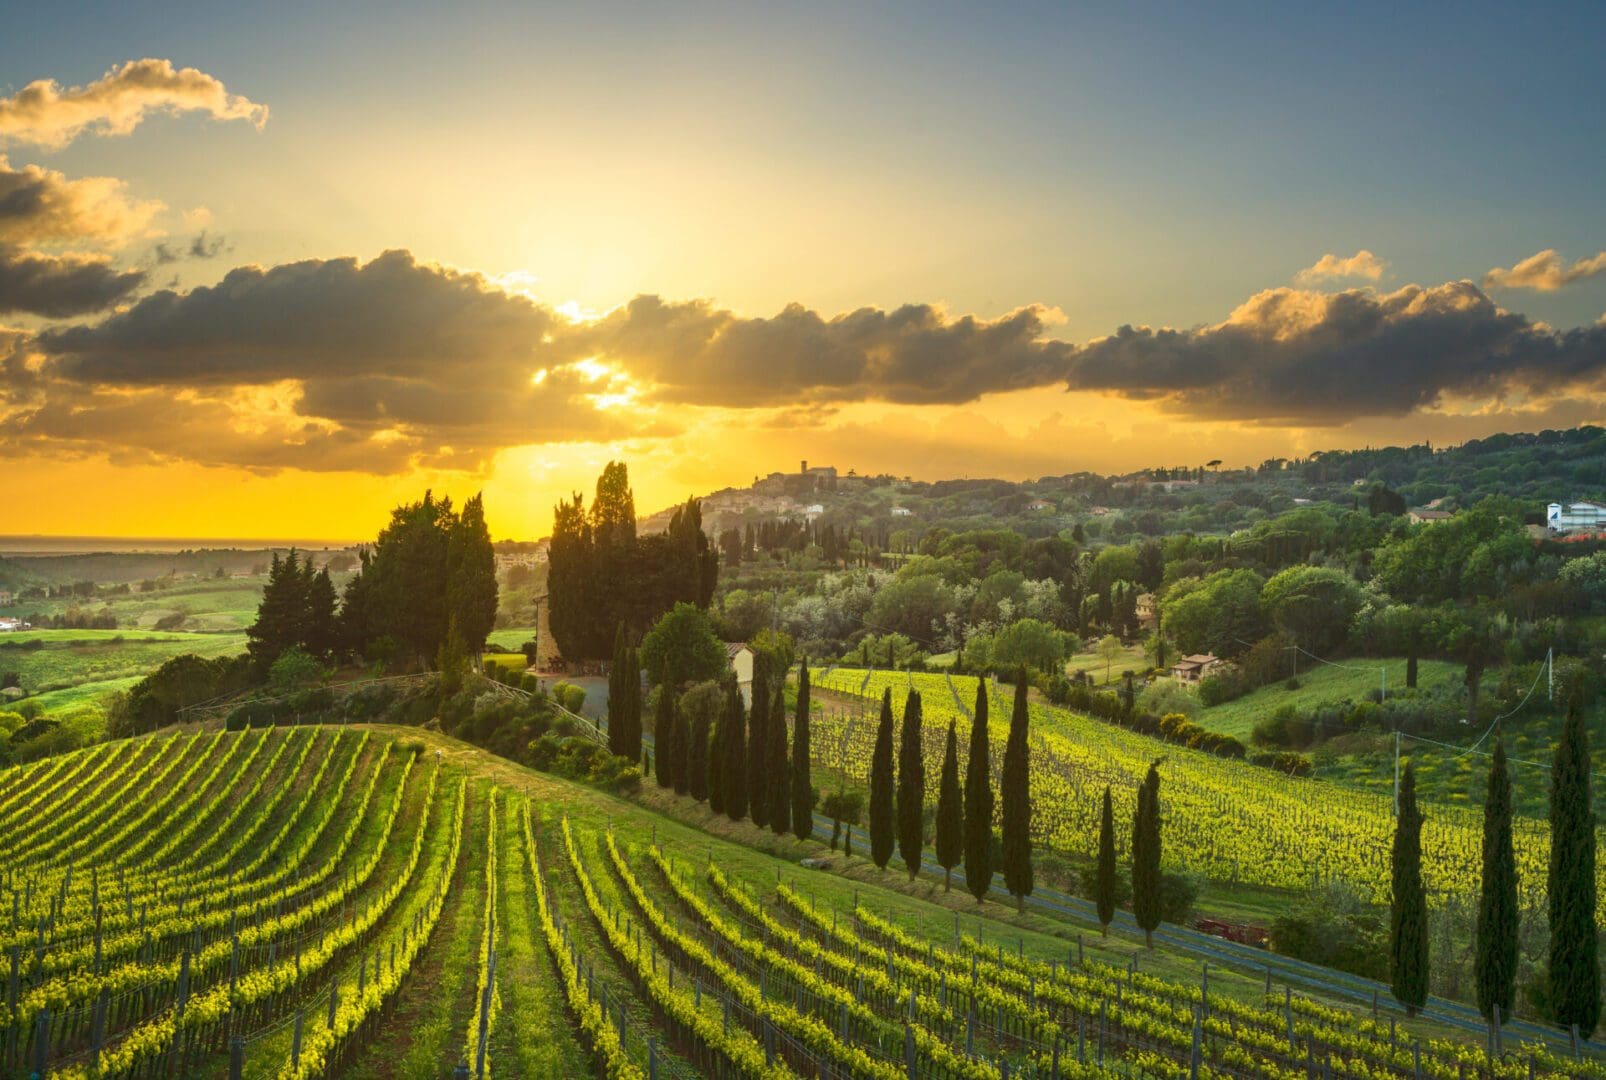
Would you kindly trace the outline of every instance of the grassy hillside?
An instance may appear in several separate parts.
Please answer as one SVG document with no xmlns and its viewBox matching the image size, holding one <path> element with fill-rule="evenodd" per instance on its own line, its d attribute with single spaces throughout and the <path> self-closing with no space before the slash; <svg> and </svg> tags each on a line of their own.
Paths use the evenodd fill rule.
<svg viewBox="0 0 1606 1080">
<path fill-rule="evenodd" d="M 1106 939 L 1073 910 L 977 903 L 928 874 L 913 880 L 791 837 L 777 837 L 656 789 L 633 801 L 536 773 L 435 733 L 399 728 L 301 728 L 222 733 L 189 729 L 106 745 L 0 775 L 0 879 L 31 882 L 6 941 L 27 937 L 16 1022 L 36 1037 L 42 1025 L 52 1074 L 93 1040 L 89 1025 L 35 1017 L 48 1000 L 54 1018 L 90 1004 L 100 985 L 83 933 L 100 924 L 102 971 L 150 989 L 108 1013 L 103 1061 L 119 1073 L 168 1063 L 184 1076 L 227 1076 L 221 1024 L 232 999 L 229 1033 L 243 1038 L 246 1075 L 439 1076 L 484 1051 L 489 1076 L 581 1076 L 608 1059 L 608 1075 L 642 1076 L 652 1055 L 661 1076 L 858 1074 L 902 1078 L 910 1052 L 919 1075 L 964 1075 L 993 1080 L 1059 1059 L 1067 1076 L 1078 1052 L 1113 1069 L 1168 1076 L 1186 1072 L 1203 957 L 1210 960 L 1204 1066 L 1242 1076 L 1280 1076 L 1312 1054 L 1377 1074 L 1421 1042 L 1424 1066 L 1454 1076 L 1454 1055 L 1479 1053 L 1460 1016 L 1440 1003 L 1413 1021 L 1387 1008 L 1373 1027 L 1364 986 L 1205 952 L 1179 930 L 1148 951 L 1122 921 Z M 170 1029 L 181 943 L 190 943 L 189 998 L 176 1042 Z M 1536 1050 L 1537 1076 L 1606 1075 Z M 44 903 L 56 906 L 55 927 L 37 950 L 33 916 Z M 1287 1048 L 1284 987 L 1290 980 L 1296 1044 Z M 290 1062 L 296 1016 L 301 1016 L 301 1059 Z M 18 1038 L 0 1074 L 21 1068 Z"/>
<path fill-rule="evenodd" d="M 1390 692 L 1404 689 L 1407 663 L 1403 658 L 1383 660 L 1357 660 L 1341 665 L 1321 664 L 1301 658 L 1305 670 L 1298 671 L 1296 688 L 1290 689 L 1288 681 L 1270 684 L 1232 701 L 1202 709 L 1195 720 L 1204 727 L 1237 737 L 1247 743 L 1254 725 L 1287 704 L 1306 712 L 1315 706 L 1346 700 L 1358 701 L 1382 686 L 1385 675 Z M 1419 663 L 1418 687 L 1424 689 L 1460 679 L 1463 667 L 1447 661 L 1423 660 Z"/>
<path fill-rule="evenodd" d="M 237 655 L 245 650 L 246 639 L 243 633 L 214 634 L 107 630 L 62 630 L 13 633 L 0 637 L 0 674 L 17 673 L 21 686 L 31 694 L 144 675 L 174 656 L 189 654 L 210 657 Z"/>
</svg>

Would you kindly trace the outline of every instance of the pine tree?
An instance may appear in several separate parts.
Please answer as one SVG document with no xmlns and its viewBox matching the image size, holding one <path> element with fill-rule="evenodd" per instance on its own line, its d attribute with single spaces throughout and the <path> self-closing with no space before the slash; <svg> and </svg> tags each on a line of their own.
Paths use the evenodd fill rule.
<svg viewBox="0 0 1606 1080">
<path fill-rule="evenodd" d="M 1095 898 L 1102 934 L 1107 936 L 1109 925 L 1113 919 L 1116 906 L 1116 857 L 1111 790 L 1107 784 L 1103 796 L 1096 870 Z"/>
<path fill-rule="evenodd" d="M 1421 831 L 1423 818 L 1416 803 L 1414 769 L 1408 762 L 1401 779 L 1399 800 L 1400 804 L 1392 855 L 1391 956 L 1391 987 L 1396 998 L 1406 1009 L 1408 1016 L 1414 1016 L 1427 999 L 1429 973 L 1426 898 L 1421 877 Z"/>
<path fill-rule="evenodd" d="M 1159 795 L 1160 779 L 1156 764 L 1152 763 L 1139 790 L 1132 839 L 1132 877 L 1134 917 L 1145 933 L 1146 945 L 1152 948 L 1152 934 L 1161 922 L 1160 881 L 1161 840 Z"/>
<path fill-rule="evenodd" d="M 690 731 L 690 744 L 687 755 L 689 793 L 700 802 L 706 800 L 708 793 L 709 720 L 706 709 L 699 708 Z"/>
<path fill-rule="evenodd" d="M 871 761 L 869 821 L 872 860 L 881 868 L 885 868 L 894 849 L 895 837 L 894 829 L 893 720 L 890 687 L 884 691 L 875 745 Z"/>
<path fill-rule="evenodd" d="M 723 774 L 726 789 L 724 810 L 732 821 L 741 821 L 748 813 L 749 791 L 747 772 L 747 754 L 744 707 L 739 689 L 734 679 L 728 679 L 725 685 L 726 691 L 724 719 L 727 729 L 722 740 L 725 759 Z"/>
<path fill-rule="evenodd" d="M 800 660 L 796 712 L 793 735 L 793 750 L 791 770 L 791 816 L 793 833 L 801 840 L 810 840 L 813 830 L 813 812 L 817 796 L 812 786 L 810 732 L 810 682 L 807 658 Z"/>
<path fill-rule="evenodd" d="M 306 587 L 305 599 L 306 605 L 304 635 L 302 645 L 309 654 L 322 659 L 332 659 L 339 647 L 339 632 L 337 618 L 337 594 L 328 570 L 326 566 L 310 577 Z M 311 568 L 310 559 L 306 565 L 309 572 Z"/>
<path fill-rule="evenodd" d="M 1022 667 L 1018 672 L 1016 690 L 1009 734 L 1005 750 L 1000 786 L 1002 818 L 1004 873 L 1006 886 L 1017 901 L 1018 911 L 1024 912 L 1025 897 L 1033 891 L 1033 870 L 1031 861 L 1029 763 L 1028 727 L 1029 723 L 1027 674 Z"/>
<path fill-rule="evenodd" d="M 1497 740 L 1489 775 L 1484 815 L 1482 884 L 1476 934 L 1475 976 L 1479 1011 L 1493 1024 L 1497 1005 L 1502 1024 L 1511 1015 L 1517 969 L 1519 917 L 1516 868 L 1513 842 L 1511 784 L 1502 740 Z"/>
<path fill-rule="evenodd" d="M 677 710 L 673 684 L 666 678 L 660 683 L 658 700 L 655 714 L 656 780 L 660 787 L 671 788 L 675 786 L 671 768 L 676 759 L 675 744 Z"/>
<path fill-rule="evenodd" d="M 907 694 L 900 735 L 896 797 L 896 811 L 899 851 L 911 881 L 919 874 L 922 858 L 925 779 L 924 775 L 921 695 L 911 688 Z"/>
<path fill-rule="evenodd" d="M 765 823 L 768 806 L 768 782 L 767 771 L 769 747 L 767 730 L 770 714 L 768 657 L 763 653 L 755 653 L 747 736 L 746 780 L 749 797 L 748 811 L 754 823 L 762 827 Z"/>
<path fill-rule="evenodd" d="M 1566 1029 L 1576 1024 L 1580 1038 L 1590 1039 L 1598 1023 L 1600 1010 L 1600 977 L 1594 916 L 1597 902 L 1595 876 L 1595 823 L 1590 787 L 1590 753 L 1583 715 L 1576 703 L 1569 708 L 1552 762 L 1550 811 L 1551 839 L 1548 890 L 1550 936 L 1549 993 L 1553 1019 Z"/>
<path fill-rule="evenodd" d="M 950 890 L 952 868 L 960 863 L 964 847 L 964 814 L 963 795 L 959 784 L 957 754 L 957 738 L 955 722 L 951 720 L 946 740 L 944 757 L 941 769 L 935 829 L 935 849 L 938 863 L 945 869 L 944 891 Z"/>
<path fill-rule="evenodd" d="M 768 781 L 768 809 L 766 815 L 768 825 L 776 835 L 782 835 L 790 831 L 791 790 L 788 757 L 788 736 L 785 712 L 784 687 L 784 669 L 778 673 L 771 701 L 771 714 L 766 730 L 768 742 L 766 773 Z"/>
<path fill-rule="evenodd" d="M 964 862 L 967 885 L 978 902 L 983 902 L 990 888 L 993 874 L 992 851 L 993 800 L 988 727 L 988 699 L 985 676 L 977 680 L 977 696 L 973 715 L 964 793 L 965 858 Z"/>
</svg>

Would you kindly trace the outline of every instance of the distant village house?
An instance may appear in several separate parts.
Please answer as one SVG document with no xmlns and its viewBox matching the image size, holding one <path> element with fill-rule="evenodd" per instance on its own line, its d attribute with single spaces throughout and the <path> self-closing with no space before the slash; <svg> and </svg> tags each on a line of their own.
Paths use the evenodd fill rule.
<svg viewBox="0 0 1606 1080">
<path fill-rule="evenodd" d="M 1212 654 L 1195 654 L 1183 658 L 1174 665 L 1171 670 L 1174 679 L 1180 683 L 1196 684 L 1213 673 L 1222 661 Z"/>
<path fill-rule="evenodd" d="M 1409 509 L 1407 513 L 1408 521 L 1413 524 L 1431 523 L 1448 520 L 1454 515 L 1447 511 L 1419 507 Z"/>
<path fill-rule="evenodd" d="M 1138 623 L 1142 629 L 1152 631 L 1158 629 L 1159 623 L 1159 614 L 1155 594 L 1146 592 L 1138 595 L 1135 601 L 1135 612 Z"/>
<path fill-rule="evenodd" d="M 1552 503 L 1547 506 L 1546 524 L 1551 531 L 1558 535 L 1576 531 L 1599 531 L 1606 528 L 1606 505 L 1588 501 L 1581 501 L 1568 504 Z"/>
</svg>

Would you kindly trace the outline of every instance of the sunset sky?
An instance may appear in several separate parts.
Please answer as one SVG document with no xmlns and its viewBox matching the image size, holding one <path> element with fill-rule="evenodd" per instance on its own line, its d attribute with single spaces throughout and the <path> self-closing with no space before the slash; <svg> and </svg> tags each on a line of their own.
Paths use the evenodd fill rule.
<svg viewBox="0 0 1606 1080">
<path fill-rule="evenodd" d="M 1324 14 L 1189 4 L 1110 16 L 1060 6 L 779 5 L 113 5 L 9 7 L 0 46 L 0 482 L 9 533 L 362 538 L 426 485 L 461 498 L 483 488 L 495 536 L 542 536 L 556 500 L 623 456 L 643 512 L 807 459 L 863 472 L 1016 478 L 1270 456 L 1600 422 L 1606 415 L 1606 130 L 1600 59 L 1606 7 L 1348 6 Z"/>
</svg>

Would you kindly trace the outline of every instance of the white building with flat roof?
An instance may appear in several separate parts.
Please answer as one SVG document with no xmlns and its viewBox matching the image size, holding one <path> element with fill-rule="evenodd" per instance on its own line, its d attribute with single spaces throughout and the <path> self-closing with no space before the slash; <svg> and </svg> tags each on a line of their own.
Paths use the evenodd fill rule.
<svg viewBox="0 0 1606 1080">
<path fill-rule="evenodd" d="M 1606 505 L 1587 501 L 1566 504 L 1552 503 L 1547 506 L 1546 524 L 1553 532 L 1562 533 L 1577 531 L 1592 531 L 1606 529 Z"/>
</svg>

